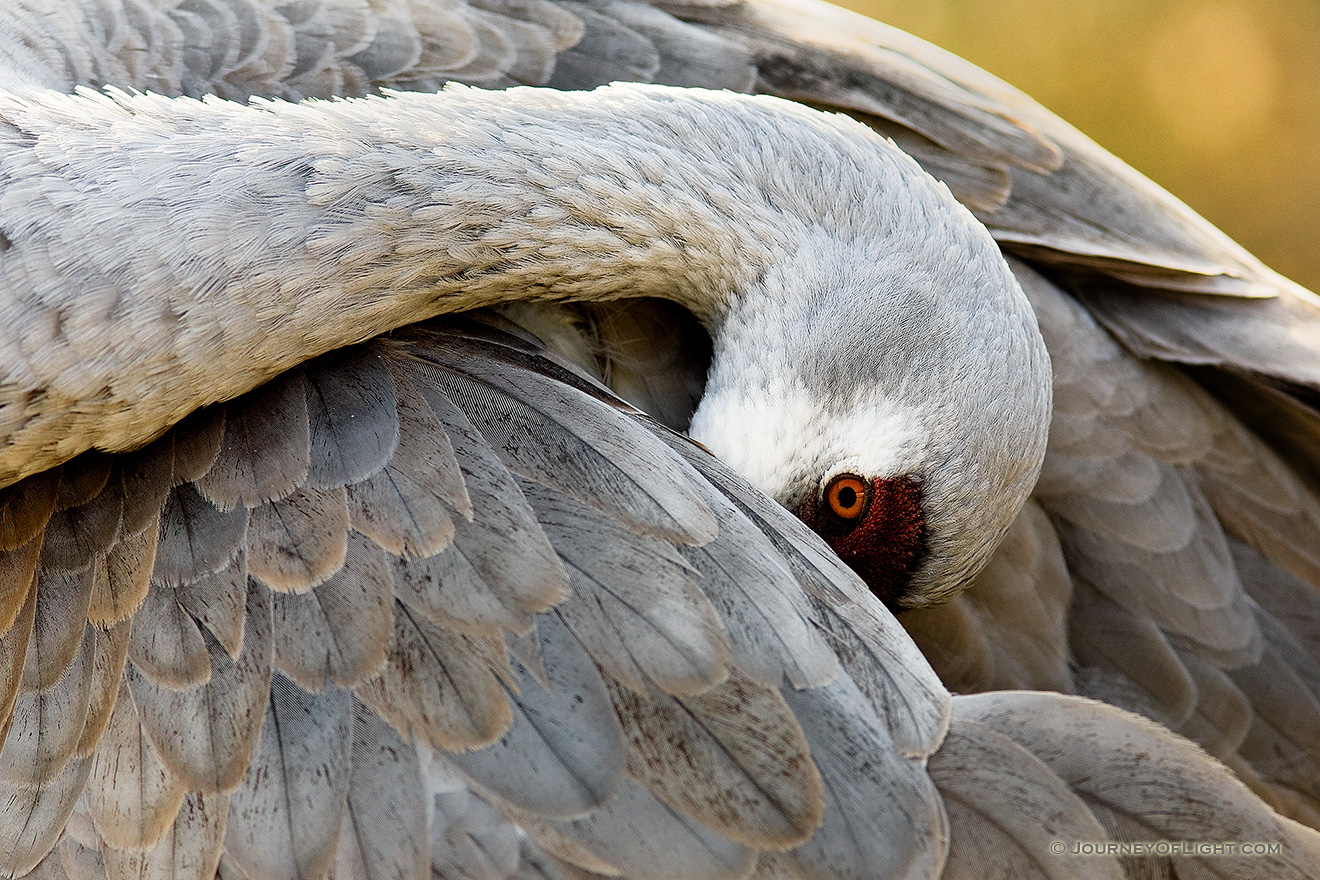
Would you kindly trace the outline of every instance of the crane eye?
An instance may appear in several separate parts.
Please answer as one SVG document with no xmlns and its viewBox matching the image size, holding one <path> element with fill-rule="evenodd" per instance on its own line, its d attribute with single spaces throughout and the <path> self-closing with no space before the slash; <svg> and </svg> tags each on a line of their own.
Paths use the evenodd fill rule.
<svg viewBox="0 0 1320 880">
<path fill-rule="evenodd" d="M 826 488 L 825 500 L 832 514 L 846 523 L 859 522 L 869 508 L 871 487 L 863 478 L 849 474 L 843 474 L 832 479 Z"/>
</svg>

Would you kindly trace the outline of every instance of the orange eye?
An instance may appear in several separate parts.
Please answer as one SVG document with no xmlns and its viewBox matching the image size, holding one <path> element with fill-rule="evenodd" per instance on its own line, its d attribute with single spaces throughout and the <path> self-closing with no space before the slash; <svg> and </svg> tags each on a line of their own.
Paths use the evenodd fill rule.
<svg viewBox="0 0 1320 880">
<path fill-rule="evenodd" d="M 854 475 L 844 474 L 836 477 L 828 484 L 825 494 L 826 501 L 831 512 L 840 519 L 850 522 L 858 521 L 865 513 L 869 505 L 870 486 L 865 480 Z"/>
</svg>

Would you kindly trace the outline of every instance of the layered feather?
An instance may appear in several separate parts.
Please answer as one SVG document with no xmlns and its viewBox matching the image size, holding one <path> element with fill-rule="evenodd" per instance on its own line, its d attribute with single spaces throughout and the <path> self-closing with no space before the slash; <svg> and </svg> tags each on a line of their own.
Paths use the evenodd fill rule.
<svg viewBox="0 0 1320 880">
<path fill-rule="evenodd" d="M 304 365 L 300 376 L 226 405 L 193 436 L 182 426 L 133 459 L 169 462 L 155 471 L 157 541 L 125 533 L 68 575 L 15 558 L 13 582 L 28 595 L 2 644 L 24 648 L 8 740 L 0 756 L 30 829 L 5 869 L 24 873 L 52 851 L 62 867 L 99 876 L 333 877 L 400 871 L 462 857 L 439 846 L 445 811 L 424 801 L 426 767 L 450 766 L 449 777 L 522 822 L 555 856 L 507 837 L 486 857 L 555 875 L 557 858 L 611 870 L 644 870 L 673 832 L 697 846 L 675 871 L 688 876 L 746 876 L 763 850 L 785 850 L 798 871 L 852 876 L 883 852 L 895 871 L 941 863 L 942 843 L 917 832 L 941 814 L 920 763 L 940 742 L 948 698 L 892 620 L 843 569 L 815 570 L 824 554 L 796 520 L 761 503 L 739 478 L 495 323 L 458 321 Z M 378 479 L 391 495 L 371 502 L 420 513 L 402 532 L 346 502 L 351 488 Z M 106 634 L 89 623 L 96 572 L 123 542 L 119 581 L 100 618 L 129 616 Z M 514 451 L 554 431 L 598 462 L 574 471 Z M 117 459 L 78 469 L 65 499 L 90 504 L 124 467 Z M 382 414 L 358 420 L 353 388 L 389 377 Z M 599 451 L 620 437 L 650 478 L 627 477 Z M 753 605 L 760 595 L 801 622 L 780 635 Z M 847 816 L 878 798 L 894 804 L 862 830 Z M 316 396 L 336 413 L 304 418 L 293 395 Z M 66 822 L 83 823 L 80 838 L 55 847 Z M 618 546 L 616 558 L 590 552 L 589 536 Z M 566 381 L 552 406 L 542 394 L 552 374 Z M 853 646 L 840 665 L 822 633 Z M 485 363 L 501 364 L 496 380 L 474 374 Z M 739 582 L 732 571 L 757 571 L 755 583 Z M 424 537 L 443 516 L 443 540 Z"/>
<path fill-rule="evenodd" d="M 1048 876 L 1076 868 L 1039 853 L 1044 834 L 1258 834 L 1289 847 L 1269 869 L 1304 876 L 1315 838 L 1266 812 L 1204 754 L 1124 715 L 1062 699 L 1015 696 L 950 703 L 934 674 L 878 602 L 797 522 L 690 445 L 630 413 L 524 339 L 460 324 L 403 334 L 296 369 L 242 399 L 211 407 L 140 451 L 114 457 L 91 455 L 0 490 L 0 872 L 37 877 L 584 876 L 650 872 L 664 858 L 668 876 L 871 876 L 889 869 L 929 874 L 942 869 L 945 813 L 952 828 L 949 874 L 993 863 Z M 620 78 L 777 93 L 854 113 L 896 139 L 977 212 L 1010 251 L 1100 277 L 1078 285 L 1082 300 L 1135 353 L 1241 371 L 1249 376 L 1215 382 L 1234 410 L 1257 412 L 1261 402 L 1222 391 L 1232 381 L 1257 382 L 1288 419 L 1265 433 L 1282 460 L 1181 375 L 1137 363 L 1069 300 L 1018 264 L 1051 333 L 1060 397 L 1041 507 L 1029 509 L 978 587 L 985 591 L 911 625 L 954 688 L 1072 687 L 1148 712 L 1225 758 L 1267 801 L 1304 817 L 1317 807 L 1314 412 L 1288 394 L 1315 386 L 1315 304 L 1160 191 L 1031 102 L 974 68 L 887 28 L 814 3 L 20 2 L 0 11 L 4 79 L 66 90 L 77 83 L 227 98 L 363 95 L 383 88 L 437 89 L 445 81 L 587 88 Z M 627 344 L 628 329 L 599 330 L 601 378 L 682 428 L 704 352 L 661 384 L 637 381 L 666 354 Z M 1149 792 L 1149 768 L 1133 757 L 1156 754 L 1165 782 Z M 1187 811 L 1188 804 L 1231 800 L 1229 814 Z M 1008 807 L 1049 822 L 1008 827 Z M 504 816 L 517 816 L 544 849 L 519 836 Z M 606 534 L 617 552 L 596 555 L 589 540 Z M 1102 859 L 1083 866 L 1098 877 L 1114 866 Z"/>
</svg>

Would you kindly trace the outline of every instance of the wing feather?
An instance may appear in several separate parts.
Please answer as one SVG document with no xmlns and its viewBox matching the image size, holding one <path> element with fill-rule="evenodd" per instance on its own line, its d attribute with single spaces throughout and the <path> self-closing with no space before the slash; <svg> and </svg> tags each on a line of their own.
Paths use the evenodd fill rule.
<svg viewBox="0 0 1320 880">
<path fill-rule="evenodd" d="M 218 507 L 227 511 L 239 504 L 250 507 L 285 497 L 306 480 L 309 471 L 310 449 L 308 398 L 311 391 L 303 370 L 292 370 L 265 386 L 261 390 L 227 406 L 223 441 L 216 460 L 208 471 L 197 482 L 197 488 Z"/>
<path fill-rule="evenodd" d="M 564 623 L 552 614 L 539 618 L 534 638 L 543 667 L 540 676 L 519 660 L 512 661 L 513 680 L 509 700 L 513 715 L 512 723 L 498 740 L 483 749 L 450 755 L 449 760 L 485 790 L 522 810 L 537 816 L 564 818 L 580 815 L 603 804 L 618 793 L 626 782 L 624 738 L 600 672 Z"/>
<path fill-rule="evenodd" d="M 793 573 L 770 539 L 720 493 L 710 489 L 702 491 L 706 502 L 717 517 L 720 539 L 697 547 L 681 546 L 678 553 L 696 570 L 697 581 L 718 615 L 738 669 L 766 687 L 775 687 L 786 678 L 796 687 L 820 686 L 833 679 L 839 670 L 838 661 L 824 636 L 812 606 Z"/>
<path fill-rule="evenodd" d="M 128 653 L 131 625 L 124 622 L 109 629 L 91 628 L 95 638 L 91 690 L 87 715 L 82 730 L 76 753 L 78 757 L 89 756 L 96 747 L 103 732 L 110 721 L 119 693 Z"/>
<path fill-rule="evenodd" d="M 154 443 L 140 450 L 122 455 L 118 458 L 119 479 L 123 486 L 123 534 L 135 535 L 161 520 L 161 509 L 175 483 L 172 441 L 176 428 Z"/>
<path fill-rule="evenodd" d="M 1074 653 L 1080 663 L 1121 675 L 1143 694 L 1142 707 L 1124 705 L 1135 711 L 1153 712 L 1153 718 L 1175 728 L 1185 723 L 1196 706 L 1197 694 L 1195 683 L 1164 635 L 1155 624 L 1092 589 L 1087 581 L 1079 581 L 1070 620 L 1071 645 Z"/>
<path fill-rule="evenodd" d="M 550 855 L 544 852 L 528 839 L 524 837 L 520 846 L 521 861 L 517 871 L 510 880 L 570 880 L 571 875 L 567 867 Z M 580 872 L 584 880 L 589 880 L 584 872 Z"/>
<path fill-rule="evenodd" d="M 726 89 L 748 93 L 753 89 L 756 75 L 755 59 L 752 51 L 735 40 L 681 21 L 658 9 L 642 3 L 613 1 L 596 8 L 648 40 L 659 56 L 659 66 L 653 75 L 653 81 L 671 85 Z"/>
<path fill-rule="evenodd" d="M 214 406 L 201 409 L 184 418 L 157 442 L 158 453 L 169 458 L 172 478 L 174 484 L 195 481 L 209 471 L 217 458 L 223 441 L 225 422 L 225 411 L 223 407 Z M 152 481 L 159 481 L 160 472 L 152 468 L 150 472 Z M 147 487 L 153 494 L 157 487 Z"/>
<path fill-rule="evenodd" d="M 851 687 L 857 688 L 868 700 L 877 718 L 900 753 L 912 757 L 925 757 L 937 747 L 947 727 L 949 707 L 948 693 L 915 645 L 903 636 L 899 625 L 877 600 L 869 608 L 833 607 L 819 600 L 813 600 L 820 612 L 823 630 L 832 640 Z"/>
<path fill-rule="evenodd" d="M 56 511 L 77 507 L 90 503 L 97 497 L 108 484 L 113 466 L 113 458 L 103 453 L 94 450 L 69 461 L 62 471 L 56 499 Z"/>
<path fill-rule="evenodd" d="M 448 72 L 453 78 L 479 85 L 497 87 L 509 84 L 505 74 L 508 68 L 515 60 L 511 41 L 497 24 L 497 19 L 484 14 L 479 10 L 465 10 L 464 22 L 471 37 L 471 46 L 473 50 L 467 57 L 462 65 Z"/>
<path fill-rule="evenodd" d="M 992 558 L 968 591 L 935 608 L 906 610 L 899 619 L 950 689 L 959 692 L 1025 688 L 1073 692 L 1068 624 L 1074 589 L 1055 529 L 1037 503 L 1029 500 Z"/>
<path fill-rule="evenodd" d="M 174 822 L 187 792 L 184 781 L 169 771 L 145 732 L 127 684 L 123 683 L 108 724 L 97 745 L 85 794 L 87 806 L 98 834 L 110 845 L 120 849 L 141 850 L 151 848 Z"/>
<path fill-rule="evenodd" d="M 28 653 L 28 648 L 35 626 L 35 617 L 37 606 L 36 590 L 29 585 L 26 590 L 26 599 L 9 626 L 8 630 L 0 639 L 0 734 L 7 735 L 12 719 L 12 713 L 21 690 Z"/>
<path fill-rule="evenodd" d="M 1212 451 L 1197 463 L 1206 495 L 1229 534 L 1254 546 L 1269 559 L 1313 586 L 1320 585 L 1320 549 L 1310 537 L 1320 528 L 1320 501 L 1314 487 L 1306 485 L 1286 462 L 1240 425 L 1224 417 Z"/>
<path fill-rule="evenodd" d="M 54 877 L 65 880 L 109 880 L 103 857 L 99 851 L 83 845 L 66 837 L 56 849 L 52 851 L 33 873 L 40 871 L 52 871 L 46 866 L 56 857 L 63 873 L 55 873 Z"/>
<path fill-rule="evenodd" d="M 129 656 L 136 670 L 149 681 L 176 691 L 204 684 L 211 676 L 211 667 L 207 646 L 199 625 L 178 602 L 171 588 L 157 588 L 150 591 L 134 617 L 129 646 Z"/>
<path fill-rule="evenodd" d="M 780 693 L 736 674 L 701 694 L 679 698 L 656 694 L 648 698 L 616 685 L 611 691 L 629 748 L 628 765 L 630 776 L 663 801 L 733 841 L 757 849 L 781 850 L 806 842 L 821 822 L 825 804 L 821 777 L 813 763 L 805 735 Z"/>
<path fill-rule="evenodd" d="M 8 486 L 0 490 L 0 549 L 7 554 L 31 541 L 44 527 L 54 510 L 62 469 L 56 468 L 38 475 L 36 479 L 24 482 L 22 486 Z"/>
<path fill-rule="evenodd" d="M 225 840 L 225 853 L 247 876 L 285 880 L 325 876 L 332 865 L 351 784 L 352 700 L 350 693 L 330 685 L 318 693 L 308 693 L 277 673 L 272 681 L 260 739 L 242 784 L 230 795 Z"/>
<path fill-rule="evenodd" d="M 152 580 L 171 586 L 185 585 L 222 569 L 231 562 L 243 546 L 249 530 L 249 513 L 245 507 L 239 506 L 225 511 L 214 505 L 191 483 L 183 483 L 173 488 L 160 513 L 161 524 Z"/>
<path fill-rule="evenodd" d="M 206 575 L 191 583 L 175 588 L 175 598 L 182 608 L 219 641 L 231 658 L 238 658 L 244 643 L 247 597 L 249 592 L 245 552 L 241 550 L 232 561 L 215 573 Z"/>
<path fill-rule="evenodd" d="M 661 65 L 661 56 L 650 39 L 584 3 L 570 1 L 559 4 L 578 18 L 584 27 L 580 41 L 556 57 L 554 73 L 546 84 L 556 89 L 574 89 L 591 88 L 610 81 L 652 82 Z"/>
<path fill-rule="evenodd" d="M 35 597 L 34 585 L 40 552 L 41 538 L 37 535 L 34 539 L 13 549 L 0 551 L 0 639 L 4 638 L 11 630 L 29 602 L 29 597 Z"/>
<path fill-rule="evenodd" d="M 395 452 L 399 438 L 398 409 L 393 377 L 380 356 L 370 348 L 357 347 L 340 354 L 327 355 L 317 360 L 315 369 L 307 371 L 307 408 L 311 443 L 307 486 L 317 490 L 334 489 L 358 482 L 378 472 Z"/>
<path fill-rule="evenodd" d="M 1191 715 L 1175 730 L 1203 747 L 1213 756 L 1222 760 L 1237 751 L 1243 743 L 1254 720 L 1254 709 L 1251 701 L 1227 674 L 1192 652 L 1182 652 L 1179 657 L 1194 682 L 1196 691 L 1196 704 Z"/>
<path fill-rule="evenodd" d="M 409 610 L 401 601 L 394 604 L 394 633 L 381 674 L 354 687 L 354 694 L 397 728 L 438 748 L 458 751 L 486 745 L 504 733 L 513 718 L 499 674 L 507 665 L 504 646 L 498 638 L 452 632 Z"/>
<path fill-rule="evenodd" d="M 847 879 L 876 876 L 934 876 L 946 860 L 948 825 L 941 801 L 920 760 L 906 757 L 888 735 L 887 727 L 860 689 L 845 675 L 835 681 L 824 687 L 799 691 L 786 687 L 781 692 L 805 732 L 824 785 L 825 809 L 822 825 L 807 842 L 785 854 L 784 858 L 804 877 Z"/>
<path fill-rule="evenodd" d="M 342 485 L 336 488 L 321 490 L 303 486 L 281 500 L 267 502 L 251 511 L 246 542 L 248 573 L 279 592 L 305 593 L 324 582 L 342 568 L 347 548 L 348 514 L 345 491 Z"/>
<path fill-rule="evenodd" d="M 203 685 L 181 691 L 159 686 L 130 671 L 127 682 L 145 730 L 165 765 L 191 789 L 209 793 L 232 791 L 244 777 L 261 729 L 272 675 L 273 633 L 270 593 L 258 584 L 252 584 L 245 598 L 245 632 L 240 651 L 233 657 L 214 639 L 207 640 L 212 675 Z"/>
<path fill-rule="evenodd" d="M 516 827 L 487 802 L 463 789 L 455 792 L 438 793 L 434 796 L 435 814 L 432 829 L 430 861 L 431 876 L 475 878 L 504 878 L 513 876 L 521 859 L 520 835 Z"/>
<path fill-rule="evenodd" d="M 98 560 L 88 614 L 90 622 L 98 626 L 109 626 L 127 619 L 137 611 L 147 596 L 160 533 L 158 516 L 152 518 L 139 532 L 123 534 L 106 556 L 103 563 Z"/>
<path fill-rule="evenodd" d="M 123 850 L 107 845 L 99 852 L 104 866 L 104 877 L 113 880 L 212 880 L 218 867 L 225 834 L 228 800 L 226 795 L 190 792 L 185 798 L 172 824 L 150 850 Z"/>
<path fill-rule="evenodd" d="M 1081 799 L 1038 758 L 1006 736 L 975 722 L 955 717 L 948 736 L 929 764 L 931 776 L 944 798 L 951 834 L 949 857 L 942 876 L 946 880 L 966 878 L 1029 878 L 1119 880 L 1125 876 L 1116 858 L 1103 856 L 1078 858 L 1071 852 L 1075 843 L 1105 841 L 1107 833 Z"/>
<path fill-rule="evenodd" d="M 73 662 L 82 644 L 94 577 L 94 566 L 75 572 L 39 571 L 35 588 L 36 610 L 23 673 L 22 687 L 24 691 L 43 691 L 54 686 Z"/>
<path fill-rule="evenodd" d="M 1271 811 L 1225 768 L 1193 744 L 1144 719 L 1100 703 L 1055 694 L 1024 692 L 1006 692 L 962 697 L 955 702 L 958 716 L 979 722 L 1024 746 L 1074 789 L 1116 839 L 1154 841 L 1251 841 L 1278 844 L 1278 852 L 1244 855 L 1214 853 L 1176 859 L 1178 874 L 1230 877 L 1238 874 L 1304 878 L 1313 874 L 1320 835 Z M 1148 869 L 1169 871 L 1169 861 L 1142 858 Z"/>
<path fill-rule="evenodd" d="M 89 500 L 76 506 L 58 508 L 46 523 L 42 555 L 42 565 L 55 570 L 82 569 L 93 559 L 106 553 L 119 537 L 124 503 L 121 482 L 109 482 Z"/>
<path fill-rule="evenodd" d="M 428 403 L 442 424 L 460 464 L 472 511 L 455 521 L 456 535 L 452 550 L 432 556 L 424 568 L 411 562 L 396 568 L 396 589 L 400 595 L 462 629 L 500 627 L 517 632 L 528 630 L 532 614 L 549 609 L 566 594 L 566 575 L 513 478 L 462 411 L 442 391 L 418 383 Z"/>
<path fill-rule="evenodd" d="M 1320 796 L 1317 784 L 1320 774 L 1320 701 L 1305 680 L 1274 650 L 1266 652 L 1260 663 L 1228 673 L 1234 684 L 1252 697 L 1253 719 L 1239 752 L 1261 776 L 1298 788 L 1313 798 Z"/>
<path fill-rule="evenodd" d="M 511 470 L 663 537 L 686 543 L 702 543 L 714 536 L 715 518 L 692 489 L 670 455 L 638 455 L 638 444 L 647 442 L 645 429 L 611 407 L 600 405 L 585 393 L 524 367 L 525 360 L 510 349 L 476 348 L 459 338 L 416 347 L 421 355 L 441 369 L 427 371 L 427 379 L 462 407 L 474 424 Z M 503 363 L 505 354 L 513 363 Z"/>
<path fill-rule="evenodd" d="M 274 666 L 306 690 L 319 692 L 329 680 L 342 687 L 350 687 L 377 674 L 384 665 L 394 630 L 391 570 L 384 552 L 368 539 L 356 533 L 349 534 L 345 565 L 327 580 L 305 594 L 274 593 L 273 600 L 275 627 L 280 636 L 275 643 Z"/>
<path fill-rule="evenodd" d="M 352 775 L 331 878 L 346 880 L 357 878 L 398 878 L 402 880 L 420 880 L 426 876 L 428 815 L 417 750 L 376 714 L 355 700 L 353 707 Z"/>
<path fill-rule="evenodd" d="M 386 466 L 366 479 L 347 487 L 351 525 L 391 553 L 429 557 L 444 550 L 452 539 L 455 529 L 449 511 L 471 519 L 471 505 L 454 452 L 443 427 L 424 399 L 406 378 L 397 377 L 399 441 L 394 456 Z"/>
<path fill-rule="evenodd" d="M 0 752 L 0 780 L 31 785 L 46 783 L 61 772 L 78 749 L 91 704 L 97 641 L 95 628 L 88 626 L 76 658 L 64 675 L 50 689 L 19 694 L 12 711 L 9 729 Z"/>
<path fill-rule="evenodd" d="M 557 606 L 557 613 L 597 663 L 616 679 L 641 692 L 651 683 L 668 693 L 689 694 L 705 690 L 727 676 L 730 650 L 713 607 L 693 582 L 690 569 L 669 543 L 634 534 L 617 522 L 546 487 L 524 481 L 522 489 L 569 573 L 572 594 Z"/>
<path fill-rule="evenodd" d="M 677 880 L 742 880 L 751 874 L 757 859 L 755 851 L 734 843 L 708 830 L 659 800 L 635 783 L 629 782 L 614 798 L 582 818 L 554 823 L 557 830 L 599 858 L 616 873 L 633 876 L 646 876 L 658 865 L 663 865 L 667 877 Z"/>
<path fill-rule="evenodd" d="M 372 6 L 375 13 L 375 32 L 370 43 L 350 57 L 350 61 L 360 69 L 365 77 L 374 81 L 382 81 L 415 68 L 420 60 L 422 48 L 420 34 L 408 15 L 406 3 L 373 2 Z"/>
<path fill-rule="evenodd" d="M 475 57 L 479 49 L 476 34 L 459 10 L 428 4 L 424 5 L 410 4 L 408 11 L 419 37 L 419 56 L 416 64 L 391 78 L 389 82 L 397 87 L 423 89 L 437 86 L 449 78 L 446 73 L 459 69 Z"/>
<path fill-rule="evenodd" d="M 71 760 L 55 778 L 46 783 L 33 786 L 0 781 L 0 839 L 8 842 L 6 849 L 0 851 L 0 870 L 12 876 L 20 877 L 26 874 L 45 858 L 55 844 L 69 816 L 87 784 L 92 758 L 87 757 Z"/>
</svg>

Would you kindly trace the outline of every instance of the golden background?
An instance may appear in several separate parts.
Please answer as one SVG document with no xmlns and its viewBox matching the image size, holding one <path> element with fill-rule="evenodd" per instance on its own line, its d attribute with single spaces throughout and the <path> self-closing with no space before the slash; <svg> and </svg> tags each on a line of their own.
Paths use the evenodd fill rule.
<svg viewBox="0 0 1320 880">
<path fill-rule="evenodd" d="M 1314 290 L 1320 290 L 1320 23 L 1320 2 L 1309 0 L 860 0 L 841 4 L 908 31 L 964 57 L 1018 87 L 1201 212 L 1271 266 Z"/>
</svg>

